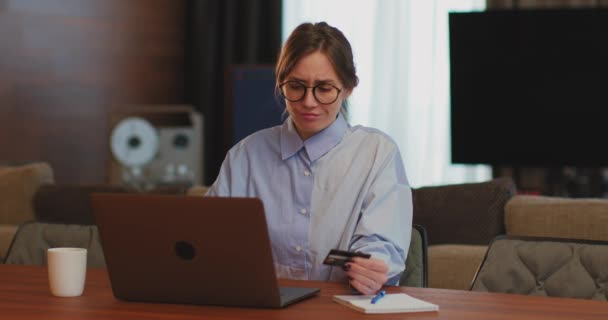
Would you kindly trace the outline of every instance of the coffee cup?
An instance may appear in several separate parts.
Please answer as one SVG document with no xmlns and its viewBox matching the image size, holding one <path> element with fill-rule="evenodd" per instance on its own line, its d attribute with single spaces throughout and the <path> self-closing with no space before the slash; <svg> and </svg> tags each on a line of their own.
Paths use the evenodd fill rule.
<svg viewBox="0 0 608 320">
<path fill-rule="evenodd" d="M 61 297 L 72 297 L 82 295 L 84 288 L 86 276 L 87 249 L 81 248 L 59 247 L 57 248 L 51 248 L 47 250 L 47 265 L 50 290 L 53 295 Z"/>
</svg>

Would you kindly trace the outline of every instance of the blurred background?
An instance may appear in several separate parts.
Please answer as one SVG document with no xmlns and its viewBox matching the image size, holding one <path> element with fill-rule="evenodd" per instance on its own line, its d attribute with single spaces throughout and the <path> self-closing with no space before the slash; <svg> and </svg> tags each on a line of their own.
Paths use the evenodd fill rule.
<svg viewBox="0 0 608 320">
<path fill-rule="evenodd" d="M 577 163 L 556 161 L 543 163 L 475 160 L 453 161 L 451 101 L 450 13 L 468 13 L 504 10 L 523 11 L 545 9 L 600 8 L 608 5 L 608 1 L 474 0 L 241 0 L 0 0 L 0 165 L 13 165 L 43 160 L 52 166 L 56 182 L 72 184 L 126 183 L 155 185 L 177 183 L 209 185 L 214 181 L 227 150 L 250 132 L 283 122 L 281 102 L 273 97 L 273 68 L 282 42 L 299 23 L 325 21 L 343 31 L 353 47 L 360 82 L 350 101 L 349 119 L 351 123 L 375 127 L 391 135 L 400 147 L 412 187 L 482 181 L 501 176 L 514 177 L 521 193 L 572 196 L 605 196 L 608 177 L 602 161 Z M 471 113 L 470 117 L 482 123 L 494 122 Z M 487 132 L 477 132 L 481 139 Z"/>
</svg>

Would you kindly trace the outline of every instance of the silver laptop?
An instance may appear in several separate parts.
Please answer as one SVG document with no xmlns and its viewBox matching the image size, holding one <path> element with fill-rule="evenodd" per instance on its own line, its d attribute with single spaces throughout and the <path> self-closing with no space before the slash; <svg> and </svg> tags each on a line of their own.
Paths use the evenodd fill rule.
<svg viewBox="0 0 608 320">
<path fill-rule="evenodd" d="M 116 297 L 123 300 L 144 302 L 281 308 L 319 293 L 319 288 L 297 287 L 279 287 L 275 272 L 263 205 L 258 198 L 232 198 L 128 194 L 93 194 L 90 199 L 98 228 L 113 292 Z"/>
</svg>

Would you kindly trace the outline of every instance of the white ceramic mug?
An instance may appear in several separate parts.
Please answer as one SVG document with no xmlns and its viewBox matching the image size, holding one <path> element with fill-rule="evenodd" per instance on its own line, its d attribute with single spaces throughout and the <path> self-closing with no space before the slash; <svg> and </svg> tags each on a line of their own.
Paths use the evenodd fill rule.
<svg viewBox="0 0 608 320">
<path fill-rule="evenodd" d="M 60 247 L 58 248 L 51 248 L 47 250 L 47 260 L 49 283 L 51 293 L 56 296 L 63 297 L 70 297 L 79 296 L 83 293 L 86 275 L 87 249 L 79 248 Z"/>
</svg>

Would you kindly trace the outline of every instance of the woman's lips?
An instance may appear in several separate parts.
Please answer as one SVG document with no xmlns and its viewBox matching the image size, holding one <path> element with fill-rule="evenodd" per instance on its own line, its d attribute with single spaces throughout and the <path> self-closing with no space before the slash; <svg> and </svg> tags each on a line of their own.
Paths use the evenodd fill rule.
<svg viewBox="0 0 608 320">
<path fill-rule="evenodd" d="M 312 120 L 316 120 L 319 116 L 319 115 L 311 113 L 302 113 L 301 116 L 303 119 L 311 121 Z"/>
</svg>

